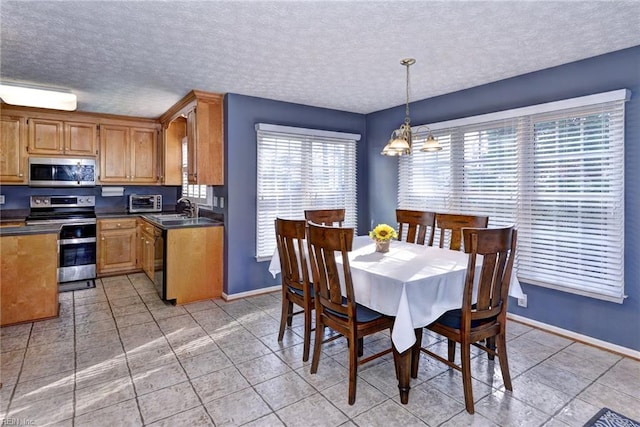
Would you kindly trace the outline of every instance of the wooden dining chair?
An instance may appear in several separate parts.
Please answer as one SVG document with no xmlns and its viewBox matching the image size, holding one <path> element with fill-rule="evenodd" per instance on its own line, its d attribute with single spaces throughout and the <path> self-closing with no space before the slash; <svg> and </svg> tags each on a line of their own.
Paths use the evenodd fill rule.
<svg viewBox="0 0 640 427">
<path fill-rule="evenodd" d="M 348 401 L 350 406 L 355 403 L 356 393 L 357 370 L 358 366 L 387 354 L 392 351 L 391 347 L 359 360 L 360 346 L 364 337 L 386 329 L 391 333 L 394 319 L 356 303 L 348 255 L 352 248 L 354 228 L 329 227 L 309 222 L 307 237 L 308 249 L 311 262 L 315 293 L 316 326 L 315 340 L 311 370 L 312 375 L 317 372 L 320 358 L 325 326 L 347 337 L 349 352 L 349 382 Z M 335 260 L 340 256 L 342 265 Z"/>
<path fill-rule="evenodd" d="M 435 219 L 436 228 L 439 229 L 439 247 L 443 248 L 448 234 L 449 236 L 449 249 L 454 250 L 461 250 L 462 237 L 461 228 L 485 228 L 488 226 L 489 216 L 482 216 L 444 213 L 437 213 Z"/>
<path fill-rule="evenodd" d="M 277 218 L 275 222 L 275 227 L 277 246 L 281 269 L 282 297 L 281 319 L 278 337 L 278 341 L 282 341 L 286 324 L 292 326 L 293 315 L 304 314 L 304 330 L 303 361 L 308 361 L 310 348 L 312 313 L 314 309 L 314 296 L 313 285 L 310 281 L 305 244 L 307 222 L 303 220 L 288 220 Z M 303 310 L 294 312 L 293 304 L 298 305 Z"/>
<path fill-rule="evenodd" d="M 405 240 L 410 243 L 415 243 L 423 245 L 426 243 L 429 246 L 433 246 L 435 225 L 435 212 L 396 209 L 396 215 L 398 224 L 398 239 L 401 241 L 406 231 L 406 236 Z"/>
<path fill-rule="evenodd" d="M 471 345 L 480 348 L 493 357 L 498 357 L 504 385 L 507 390 L 512 390 L 512 386 L 508 363 L 506 343 L 506 323 L 508 292 L 516 250 L 517 232 L 513 227 L 496 229 L 462 229 L 465 251 L 469 255 L 461 308 L 448 311 L 426 328 L 447 338 L 448 342 L 448 354 L 447 359 L 421 346 L 422 328 L 416 329 L 416 343 L 412 351 L 412 377 L 417 376 L 420 351 L 462 372 L 466 412 L 474 413 L 471 371 Z M 477 261 L 482 264 L 477 287 L 477 300 L 473 300 Z M 460 343 L 461 353 L 461 365 L 454 364 L 456 343 Z M 484 344 L 484 340 L 494 340 L 497 346 L 496 350 Z M 478 254 L 483 256 L 482 260 L 477 259 Z"/>
<path fill-rule="evenodd" d="M 305 219 L 314 223 L 329 226 L 333 226 L 337 224 L 341 228 L 345 219 L 345 209 L 318 209 L 316 210 L 305 210 Z"/>
</svg>

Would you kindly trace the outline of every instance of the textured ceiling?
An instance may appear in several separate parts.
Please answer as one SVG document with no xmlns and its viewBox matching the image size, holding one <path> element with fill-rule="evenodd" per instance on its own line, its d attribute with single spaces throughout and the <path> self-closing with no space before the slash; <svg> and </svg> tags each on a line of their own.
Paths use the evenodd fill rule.
<svg viewBox="0 0 640 427">
<path fill-rule="evenodd" d="M 0 74 L 3 81 L 69 89 L 78 95 L 78 110 L 149 117 L 158 117 L 191 89 L 242 94 L 361 113 L 376 111 L 405 103 L 405 71 L 398 61 L 408 56 L 418 61 L 411 69 L 411 100 L 423 99 L 629 47 L 640 45 L 640 1 L 271 1 L 28 1 L 0 0 L 1 28 Z"/>
</svg>

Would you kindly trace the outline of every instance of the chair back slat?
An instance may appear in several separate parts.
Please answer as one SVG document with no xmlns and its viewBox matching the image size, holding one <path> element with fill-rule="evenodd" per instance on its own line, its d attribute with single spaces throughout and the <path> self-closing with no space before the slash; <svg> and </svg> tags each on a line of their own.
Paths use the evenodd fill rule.
<svg viewBox="0 0 640 427">
<path fill-rule="evenodd" d="M 287 220 L 279 218 L 275 220 L 275 229 L 278 253 L 280 261 L 282 282 L 284 286 L 289 286 L 309 294 L 309 273 L 304 248 L 304 240 L 306 236 L 306 221 L 302 220 Z"/>
<path fill-rule="evenodd" d="M 406 231 L 406 236 L 405 240 L 410 243 L 415 243 L 423 245 L 426 243 L 429 247 L 433 245 L 435 224 L 435 212 L 396 209 L 396 215 L 398 224 L 398 239 L 402 240 Z"/>
<path fill-rule="evenodd" d="M 312 269 L 312 273 L 316 295 L 316 301 L 325 307 L 344 316 L 355 316 L 355 300 L 353 296 L 353 291 L 348 254 L 351 250 L 354 230 L 350 228 L 328 227 L 309 222 L 308 227 L 308 248 Z M 341 256 L 342 266 L 339 266 L 336 260 L 336 255 Z M 342 297 L 343 288 L 346 293 L 346 302 Z"/>
<path fill-rule="evenodd" d="M 486 228 L 488 224 L 489 216 L 464 215 L 460 214 L 437 213 L 435 218 L 436 228 L 439 229 L 439 247 L 443 248 L 448 235 L 449 239 L 449 249 L 454 250 L 462 250 L 462 228 Z"/>
<path fill-rule="evenodd" d="M 464 241 L 465 250 L 469 255 L 467 274 L 462 311 L 464 329 L 465 316 L 469 322 L 468 328 L 471 320 L 488 319 L 498 317 L 506 317 L 506 312 L 508 292 L 516 249 L 517 231 L 512 227 L 496 229 L 480 229 L 466 228 L 462 230 Z M 482 266 L 477 285 L 477 298 L 474 305 L 472 299 L 475 277 L 475 267 L 477 260 L 477 255 L 482 255 Z M 473 271 L 469 267 L 473 265 Z"/>
<path fill-rule="evenodd" d="M 345 217 L 345 209 L 317 209 L 315 210 L 305 210 L 305 219 L 314 223 L 329 226 L 333 226 L 336 224 L 342 228 Z"/>
</svg>

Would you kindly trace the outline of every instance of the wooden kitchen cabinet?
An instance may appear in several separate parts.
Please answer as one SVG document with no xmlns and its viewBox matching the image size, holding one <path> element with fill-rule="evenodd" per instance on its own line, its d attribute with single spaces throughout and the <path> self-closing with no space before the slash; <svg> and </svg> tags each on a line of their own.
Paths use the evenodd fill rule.
<svg viewBox="0 0 640 427">
<path fill-rule="evenodd" d="M 0 262 L 0 322 L 1 326 L 17 323 L 51 318 L 58 316 L 58 284 L 57 280 L 58 254 L 58 231 L 52 233 L 44 234 L 2 236 L 0 242 L 1 253 Z"/>
<path fill-rule="evenodd" d="M 177 304 L 181 304 L 213 298 L 218 298 L 222 295 L 223 273 L 223 241 L 224 229 L 221 225 L 211 227 L 200 227 L 169 229 L 166 234 L 165 242 L 166 258 L 165 272 L 166 300 L 175 300 Z"/>
<path fill-rule="evenodd" d="M 167 185 L 181 185 L 182 175 L 180 175 L 180 182 L 174 182 L 178 177 L 170 171 L 182 170 L 182 143 L 186 137 L 187 151 L 186 159 L 188 180 L 190 184 L 211 185 L 224 185 L 224 132 L 223 109 L 223 95 L 193 90 L 164 114 L 160 119 L 163 129 L 163 162 L 165 173 L 165 180 Z"/>
<path fill-rule="evenodd" d="M 140 266 L 150 280 L 155 282 L 157 279 L 156 275 L 163 266 L 163 254 L 164 248 L 161 229 L 152 225 L 146 221 L 140 219 L 140 237 L 139 241 L 140 247 L 139 251 L 140 261 Z"/>
<path fill-rule="evenodd" d="M 134 271 L 138 269 L 137 260 L 138 236 L 136 222 L 136 218 L 121 218 L 117 219 L 101 219 L 97 221 L 97 229 L 98 241 L 97 272 L 99 276 L 124 273 Z"/>
<path fill-rule="evenodd" d="M 46 118 L 30 117 L 28 121 L 29 135 L 27 151 L 31 154 L 45 155 L 86 156 L 96 157 L 97 135 L 97 123 L 93 122 L 67 121 Z"/>
<path fill-rule="evenodd" d="M 0 183 L 5 184 L 25 184 L 27 180 L 26 164 L 27 160 L 26 149 L 26 137 L 27 133 L 26 118 L 18 115 L 7 115 L 3 114 L 0 118 Z"/>
<path fill-rule="evenodd" d="M 153 127 L 129 126 L 116 124 L 101 124 L 100 129 L 100 182 L 112 184 L 159 184 L 158 157 L 158 128 Z"/>
</svg>

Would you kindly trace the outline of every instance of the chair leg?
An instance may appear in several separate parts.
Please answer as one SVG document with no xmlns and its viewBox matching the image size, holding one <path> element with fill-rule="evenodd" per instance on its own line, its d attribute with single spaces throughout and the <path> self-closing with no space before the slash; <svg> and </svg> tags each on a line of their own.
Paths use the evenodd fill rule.
<svg viewBox="0 0 640 427">
<path fill-rule="evenodd" d="M 455 359 L 456 343 L 454 340 L 448 339 L 448 359 L 450 362 L 454 362 Z"/>
<path fill-rule="evenodd" d="M 290 328 L 292 326 L 293 312 L 293 304 L 290 300 L 288 303 L 288 313 L 287 324 Z"/>
<path fill-rule="evenodd" d="M 357 341 L 357 353 L 358 357 L 362 357 L 364 353 L 364 338 L 359 338 Z"/>
<path fill-rule="evenodd" d="M 470 358 L 471 351 L 469 342 L 461 342 L 461 365 L 463 381 L 463 388 L 465 401 L 465 405 L 466 409 L 469 414 L 474 414 L 474 406 L 472 386 L 471 371 L 471 356 Z"/>
<path fill-rule="evenodd" d="M 421 352 L 421 348 L 423 332 L 423 328 L 416 328 L 414 331 L 416 338 L 416 342 L 413 347 L 411 351 L 412 351 L 411 360 L 411 378 L 417 378 L 418 373 L 420 356 Z"/>
<path fill-rule="evenodd" d="M 494 351 L 496 350 L 496 338 L 495 336 L 493 337 L 488 337 L 486 340 L 486 347 Z M 495 358 L 494 354 L 490 353 L 487 353 L 488 359 L 489 360 L 494 360 Z"/>
<path fill-rule="evenodd" d="M 290 304 L 288 300 L 284 294 L 282 297 L 281 319 L 278 337 L 278 341 L 282 341 L 286 324 L 287 324 L 290 318 L 289 314 L 289 310 Z"/>
<path fill-rule="evenodd" d="M 356 398 L 357 376 L 358 360 L 358 353 L 360 346 L 362 342 L 362 338 L 358 338 L 353 334 L 348 338 L 349 350 L 349 382 L 348 401 L 349 405 L 354 405 Z"/>
<path fill-rule="evenodd" d="M 321 350 L 323 342 L 324 331 L 325 327 L 321 320 L 320 321 L 320 316 L 316 316 L 316 328 L 314 348 L 312 361 L 310 373 L 314 374 L 317 372 Z"/>
<path fill-rule="evenodd" d="M 512 385 L 511 381 L 507 355 L 506 342 L 506 337 L 504 333 L 497 335 L 497 342 L 498 352 L 497 352 L 504 384 L 506 390 L 512 390 Z"/>
<path fill-rule="evenodd" d="M 308 361 L 309 357 L 310 347 L 311 323 L 311 308 L 309 307 L 304 309 L 304 333 L 303 356 L 303 360 L 304 362 Z"/>
</svg>

